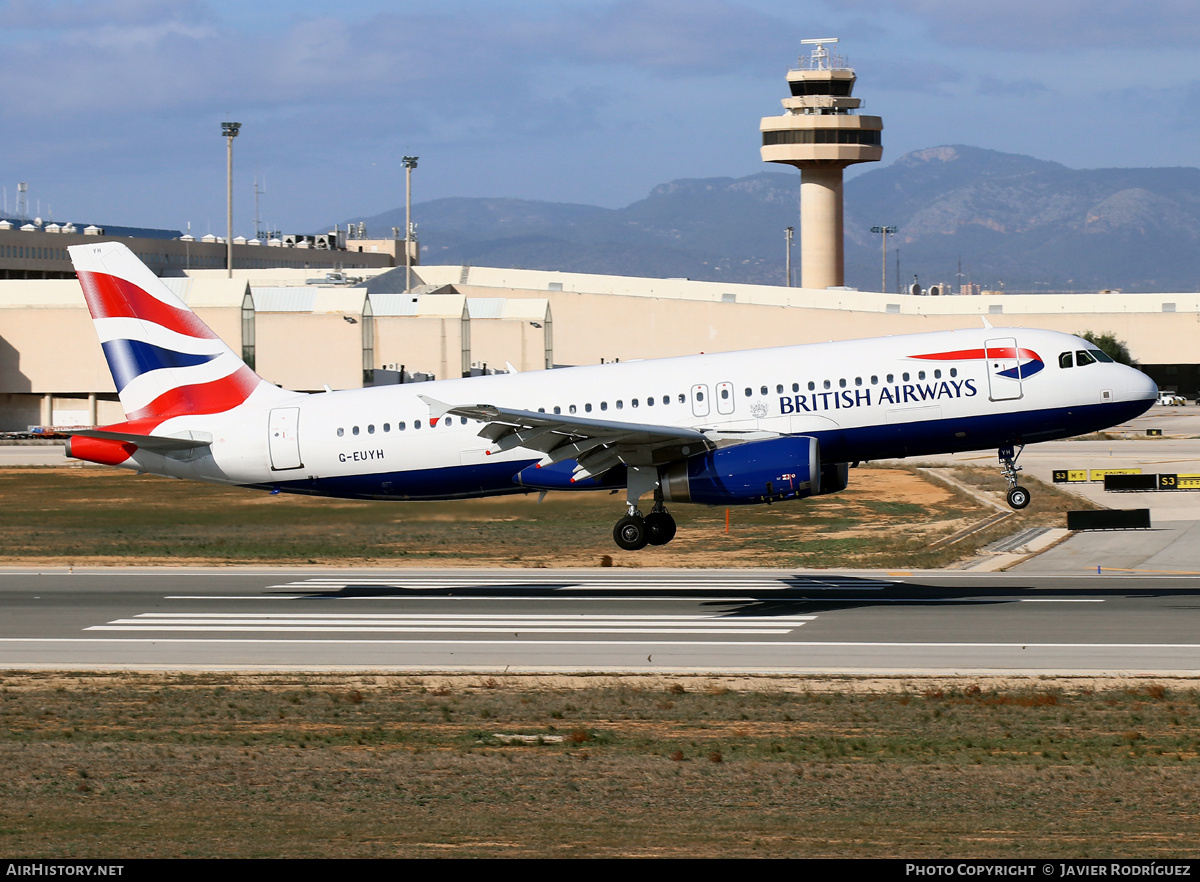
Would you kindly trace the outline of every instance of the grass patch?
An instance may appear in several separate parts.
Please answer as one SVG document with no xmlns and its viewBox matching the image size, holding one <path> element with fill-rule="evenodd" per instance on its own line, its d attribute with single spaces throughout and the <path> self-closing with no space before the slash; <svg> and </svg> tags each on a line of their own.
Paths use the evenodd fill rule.
<svg viewBox="0 0 1200 882">
<path fill-rule="evenodd" d="M 1032 680 L 990 685 L 970 682 L 892 683 L 870 688 L 769 677 L 727 684 L 711 677 L 631 680 L 468 676 L 51 674 L 6 673 L 0 681 L 2 845 L 12 856 L 239 857 L 541 856 L 555 854 L 599 856 L 1024 857 L 1196 857 L 1200 850 L 1200 694 L 1193 685 L 1107 684 L 1094 689 Z"/>
</svg>

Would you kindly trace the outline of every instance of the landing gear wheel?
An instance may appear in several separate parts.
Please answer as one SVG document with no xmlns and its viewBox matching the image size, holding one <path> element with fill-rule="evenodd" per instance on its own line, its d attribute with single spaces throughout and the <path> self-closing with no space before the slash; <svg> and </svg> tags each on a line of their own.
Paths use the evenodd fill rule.
<svg viewBox="0 0 1200 882">
<path fill-rule="evenodd" d="M 1030 502 L 1030 492 L 1017 484 L 1017 478 L 1021 468 L 1015 464 L 1024 448 L 1023 443 L 1015 452 L 1013 446 L 1007 445 L 999 449 L 999 459 L 1002 466 L 1002 474 L 1008 485 L 1007 501 L 1011 508 L 1018 510 L 1025 508 Z"/>
<path fill-rule="evenodd" d="M 648 535 L 648 544 L 659 546 L 669 543 L 674 537 L 676 533 L 676 523 L 673 517 L 666 511 L 653 511 L 645 517 L 645 524 Z"/>
<path fill-rule="evenodd" d="M 613 531 L 613 538 L 617 545 L 623 549 L 633 551 L 640 550 L 648 544 L 650 533 L 645 519 L 639 515 L 627 515 L 619 520 L 616 524 Z"/>
<path fill-rule="evenodd" d="M 1024 488 L 1019 486 L 1015 486 L 1008 492 L 1007 497 L 1008 504 L 1014 509 L 1019 510 L 1025 508 L 1030 503 L 1030 493 Z"/>
</svg>

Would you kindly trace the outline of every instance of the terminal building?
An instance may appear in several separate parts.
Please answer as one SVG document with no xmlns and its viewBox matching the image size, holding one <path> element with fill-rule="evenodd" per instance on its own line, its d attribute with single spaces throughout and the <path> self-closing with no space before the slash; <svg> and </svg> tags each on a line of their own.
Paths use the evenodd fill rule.
<svg viewBox="0 0 1200 882">
<path fill-rule="evenodd" d="M 178 231 L 68 224 L 42 224 L 36 221 L 0 219 L 0 279 L 74 279 L 75 275 L 66 247 L 96 241 L 97 237 L 122 240 L 158 276 L 180 276 L 193 269 L 226 268 L 227 252 L 225 238 L 207 235 L 197 240 Z M 344 233 L 334 232 L 324 236 L 293 235 L 272 237 L 264 241 L 235 236 L 232 247 L 234 269 L 282 268 L 338 271 L 389 268 L 403 262 L 403 241 L 348 239 Z"/>
</svg>

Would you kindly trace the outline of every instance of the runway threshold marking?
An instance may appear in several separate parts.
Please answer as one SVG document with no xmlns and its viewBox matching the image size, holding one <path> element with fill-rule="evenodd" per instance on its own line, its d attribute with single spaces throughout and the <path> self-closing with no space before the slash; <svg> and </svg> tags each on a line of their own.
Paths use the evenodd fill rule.
<svg viewBox="0 0 1200 882">
<path fill-rule="evenodd" d="M 86 631 L 224 632 L 441 633 L 494 633 L 665 634 L 708 634 L 720 632 L 743 635 L 785 635 L 815 619 L 814 615 L 750 617 L 725 617 L 709 615 L 610 615 L 414 614 L 365 613 L 361 614 L 281 613 L 257 614 L 217 613 L 143 613 L 131 618 L 114 619 L 105 624 L 89 626 Z"/>
</svg>

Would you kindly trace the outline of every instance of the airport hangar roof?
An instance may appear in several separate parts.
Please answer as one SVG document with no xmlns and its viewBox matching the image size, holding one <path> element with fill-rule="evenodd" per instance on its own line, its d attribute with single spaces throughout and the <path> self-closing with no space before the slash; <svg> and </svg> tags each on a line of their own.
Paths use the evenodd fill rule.
<svg viewBox="0 0 1200 882">
<path fill-rule="evenodd" d="M 1165 312 L 1200 313 L 1200 292 L 976 295 L 920 296 L 889 294 L 841 288 L 831 289 L 812 289 L 676 279 L 664 279 L 503 268 L 422 265 L 413 268 L 414 282 L 434 288 L 448 285 L 530 291 L 554 291 L 713 302 L 917 315 L 1007 315 L 1160 313 Z M 380 276 L 368 285 L 373 290 L 386 290 L 384 283 L 403 278 L 403 267 Z"/>
</svg>

